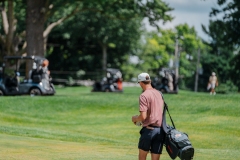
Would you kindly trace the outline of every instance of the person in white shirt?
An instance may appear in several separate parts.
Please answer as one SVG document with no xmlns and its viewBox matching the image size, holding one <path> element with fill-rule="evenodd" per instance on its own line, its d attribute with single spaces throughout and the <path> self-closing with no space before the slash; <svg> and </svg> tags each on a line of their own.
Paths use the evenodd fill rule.
<svg viewBox="0 0 240 160">
<path fill-rule="evenodd" d="M 215 89 L 216 86 L 218 86 L 218 80 L 215 72 L 212 72 L 212 74 L 209 78 L 208 89 L 210 89 L 210 95 L 215 95 L 216 94 Z"/>
</svg>

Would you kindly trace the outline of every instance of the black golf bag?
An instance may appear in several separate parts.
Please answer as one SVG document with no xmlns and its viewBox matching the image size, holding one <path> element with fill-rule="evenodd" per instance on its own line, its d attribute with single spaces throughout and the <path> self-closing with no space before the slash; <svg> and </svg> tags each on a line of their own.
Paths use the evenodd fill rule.
<svg viewBox="0 0 240 160">
<path fill-rule="evenodd" d="M 189 139 L 187 134 L 179 131 L 176 129 L 172 119 L 168 110 L 168 107 L 166 103 L 164 102 L 163 120 L 162 125 L 163 129 L 165 133 L 165 140 L 164 145 L 165 143 L 166 150 L 171 158 L 174 159 L 178 156 L 181 160 L 192 160 L 194 155 L 194 149 Z M 166 124 L 166 119 L 165 115 L 166 111 L 167 110 L 173 126 L 170 126 Z"/>
</svg>

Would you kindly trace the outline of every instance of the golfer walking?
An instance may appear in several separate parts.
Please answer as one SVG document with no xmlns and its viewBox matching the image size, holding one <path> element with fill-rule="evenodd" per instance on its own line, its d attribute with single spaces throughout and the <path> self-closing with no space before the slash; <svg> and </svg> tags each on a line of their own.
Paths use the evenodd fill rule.
<svg viewBox="0 0 240 160">
<path fill-rule="evenodd" d="M 151 81 L 150 77 L 148 73 L 142 73 L 138 75 L 138 82 L 141 87 L 143 91 L 139 98 L 139 110 L 140 114 L 135 116 L 132 116 L 132 121 L 135 125 L 136 124 L 142 123 L 142 128 L 140 131 L 140 137 L 138 145 L 139 153 L 139 160 L 146 160 L 147 156 L 150 150 L 152 160 L 160 160 L 160 154 L 162 153 L 163 143 L 163 138 L 164 132 L 161 126 L 162 126 L 162 116 L 164 103 L 160 92 L 152 87 L 151 85 Z"/>
<path fill-rule="evenodd" d="M 208 85 L 209 85 L 208 89 L 212 89 L 210 91 L 210 95 L 215 95 L 216 94 L 215 89 L 217 85 L 218 87 L 218 80 L 216 76 L 216 73 L 214 72 L 211 73 L 213 74 L 209 77 L 209 81 Z"/>
</svg>

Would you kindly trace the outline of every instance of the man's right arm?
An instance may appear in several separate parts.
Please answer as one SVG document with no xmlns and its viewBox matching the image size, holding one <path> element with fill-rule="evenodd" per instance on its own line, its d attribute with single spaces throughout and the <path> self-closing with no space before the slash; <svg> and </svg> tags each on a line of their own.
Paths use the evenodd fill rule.
<svg viewBox="0 0 240 160">
<path fill-rule="evenodd" d="M 135 122 L 133 123 L 137 122 L 141 121 L 141 122 L 145 120 L 147 117 L 147 112 L 140 112 L 140 115 L 134 116 L 132 118 L 132 122 Z"/>
</svg>

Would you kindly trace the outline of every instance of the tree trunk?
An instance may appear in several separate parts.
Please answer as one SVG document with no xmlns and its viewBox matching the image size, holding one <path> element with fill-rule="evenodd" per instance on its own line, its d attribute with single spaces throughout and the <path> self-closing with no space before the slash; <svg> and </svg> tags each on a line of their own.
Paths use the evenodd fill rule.
<svg viewBox="0 0 240 160">
<path fill-rule="evenodd" d="M 179 76 L 179 52 L 178 43 L 178 39 L 176 39 L 175 46 L 175 78 L 176 76 L 175 80 L 175 84 L 178 84 Z"/>
<path fill-rule="evenodd" d="M 3 57 L 7 55 L 17 55 L 18 47 L 17 47 L 19 43 L 16 43 L 19 41 L 15 41 L 18 39 L 13 36 L 15 35 L 14 33 L 16 29 L 16 21 L 14 17 L 14 9 L 13 0 L 8 0 L 7 3 L 7 10 L 5 7 L 4 2 L 1 3 L 3 3 L 1 8 L 2 22 L 4 34 L 2 36 L 0 33 L 0 44 L 2 47 L 2 54 L 1 56 Z"/>
<path fill-rule="evenodd" d="M 26 26 L 26 30 L 27 50 L 27 55 L 32 56 L 30 55 L 34 55 L 44 57 L 44 37 L 43 39 L 45 17 L 44 16 L 46 10 L 45 5 L 45 0 L 27 0 L 27 16 L 26 20 L 27 22 Z M 27 73 L 29 72 L 32 67 L 32 63 L 29 62 L 26 66 L 26 77 L 29 78 Z"/>
<path fill-rule="evenodd" d="M 46 10 L 45 5 L 45 0 L 27 0 L 27 15 L 26 22 L 27 20 L 26 31 L 27 49 L 27 55 L 33 55 L 44 56 L 44 41 L 43 37 L 44 29 L 44 15 Z"/>
<path fill-rule="evenodd" d="M 14 1 L 10 0 L 8 2 L 8 11 L 9 9 L 8 14 L 8 30 L 6 34 L 6 51 L 9 53 L 15 54 L 14 45 L 13 47 L 13 42 L 14 26 L 14 15 L 13 6 L 13 2 Z"/>
<path fill-rule="evenodd" d="M 103 66 L 102 67 L 104 68 L 102 68 L 105 72 L 107 68 L 107 48 L 105 44 L 103 46 L 102 44 L 102 49 L 103 55 L 102 64 Z"/>
<path fill-rule="evenodd" d="M 197 58 L 196 70 L 195 79 L 195 84 L 194 91 L 197 92 L 198 90 L 198 84 L 199 74 L 199 70 L 200 56 L 200 49 L 198 49 Z"/>
</svg>

